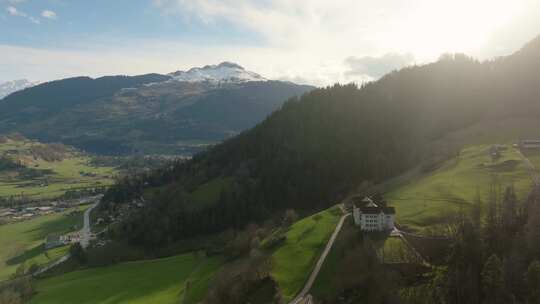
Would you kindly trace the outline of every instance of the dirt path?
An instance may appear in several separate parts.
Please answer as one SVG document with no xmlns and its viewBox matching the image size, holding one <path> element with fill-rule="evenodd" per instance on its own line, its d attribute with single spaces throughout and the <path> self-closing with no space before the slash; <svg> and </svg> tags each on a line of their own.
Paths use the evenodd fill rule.
<svg viewBox="0 0 540 304">
<path fill-rule="evenodd" d="M 342 216 L 339 221 L 332 235 L 327 243 L 325 248 L 318 260 L 306 283 L 303 288 L 297 296 L 291 301 L 288 303 L 290 304 L 311 303 L 311 297 L 308 293 L 316 279 L 324 262 L 334 243 L 343 225 L 346 218 L 352 214 L 348 213 Z"/>
</svg>

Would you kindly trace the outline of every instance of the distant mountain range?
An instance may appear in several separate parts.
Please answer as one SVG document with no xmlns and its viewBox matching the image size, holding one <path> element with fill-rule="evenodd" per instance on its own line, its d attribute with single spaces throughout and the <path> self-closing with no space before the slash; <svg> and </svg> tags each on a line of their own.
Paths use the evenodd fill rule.
<svg viewBox="0 0 540 304">
<path fill-rule="evenodd" d="M 277 109 L 288 99 L 310 91 L 313 87 L 286 82 L 269 80 L 234 63 L 225 62 L 220 64 L 171 73 L 167 75 L 153 74 L 134 76 L 110 76 L 93 79 L 88 77 L 78 77 L 48 82 L 13 93 L 0 101 L 0 133 L 18 132 L 28 137 L 47 142 L 61 142 L 92 152 L 103 154 L 125 154 L 138 153 L 181 154 L 190 155 L 253 126 Z"/>
<path fill-rule="evenodd" d="M 0 83 L 0 99 L 1 99 L 7 96 L 12 93 L 19 91 L 23 89 L 31 87 L 38 84 L 37 82 L 31 82 L 25 79 L 19 79 L 21 80 L 7 81 L 9 82 Z"/>
</svg>

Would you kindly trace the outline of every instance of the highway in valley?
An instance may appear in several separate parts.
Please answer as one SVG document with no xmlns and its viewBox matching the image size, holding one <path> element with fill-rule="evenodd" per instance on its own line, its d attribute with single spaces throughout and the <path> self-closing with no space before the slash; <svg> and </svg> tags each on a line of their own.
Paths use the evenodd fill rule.
<svg viewBox="0 0 540 304">
<path fill-rule="evenodd" d="M 80 243 L 83 248 L 87 248 L 89 244 L 91 239 L 90 218 L 90 214 L 92 210 L 98 206 L 100 201 L 97 201 L 97 202 L 87 209 L 84 213 L 83 224 L 83 228 L 79 231 L 80 237 Z"/>
</svg>

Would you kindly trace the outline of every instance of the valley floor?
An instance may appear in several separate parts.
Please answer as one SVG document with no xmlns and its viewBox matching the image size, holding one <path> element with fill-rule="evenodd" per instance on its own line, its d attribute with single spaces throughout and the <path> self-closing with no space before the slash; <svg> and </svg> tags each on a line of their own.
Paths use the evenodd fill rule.
<svg viewBox="0 0 540 304">
<path fill-rule="evenodd" d="M 61 234 L 80 229 L 82 225 L 83 210 L 88 206 L 73 208 L 61 213 L 40 216 L 29 220 L 0 226 L 0 281 L 7 279 L 10 275 L 14 273 L 18 266 L 24 263 L 27 267 L 33 264 L 43 265 L 51 262 L 64 255 L 68 250 L 68 246 L 47 250 L 44 249 L 43 244 L 46 237 L 50 234 Z"/>
</svg>

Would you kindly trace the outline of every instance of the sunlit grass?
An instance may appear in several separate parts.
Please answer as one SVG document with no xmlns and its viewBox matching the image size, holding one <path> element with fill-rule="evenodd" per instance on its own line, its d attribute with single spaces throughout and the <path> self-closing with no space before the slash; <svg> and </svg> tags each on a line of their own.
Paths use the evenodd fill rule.
<svg viewBox="0 0 540 304">
<path fill-rule="evenodd" d="M 181 303 L 199 303 L 204 297 L 213 276 L 223 263 L 222 257 L 207 257 L 202 254 L 190 253 L 162 259 L 124 263 L 106 267 L 87 269 L 37 281 L 36 285 L 37 294 L 30 303 L 52 303 L 57 304 L 66 303 L 133 303 L 154 303 L 158 304 Z"/>
<path fill-rule="evenodd" d="M 392 190 L 385 195 L 391 205 L 395 206 L 397 219 L 400 224 L 419 230 L 441 222 L 450 215 L 461 210 L 466 211 L 478 195 L 485 201 L 488 197 L 490 184 L 495 181 L 501 191 L 508 186 L 513 185 L 520 199 L 525 198 L 531 188 L 531 177 L 517 152 L 509 146 L 498 161 L 493 163 L 487 151 L 489 146 L 483 145 L 469 147 L 463 150 L 458 157 L 447 161 L 442 167 L 426 175 L 411 181 L 405 185 Z"/>
<path fill-rule="evenodd" d="M 272 254 L 272 268 L 271 275 L 276 281 L 282 293 L 285 300 L 290 300 L 298 293 L 303 286 L 311 272 L 317 259 L 321 253 L 334 230 L 339 220 L 341 213 L 338 208 L 332 208 L 301 220 L 292 225 L 286 235 L 287 238 L 284 244 Z"/>
</svg>

